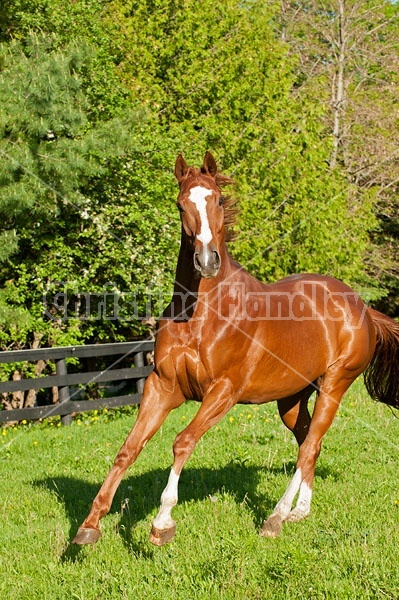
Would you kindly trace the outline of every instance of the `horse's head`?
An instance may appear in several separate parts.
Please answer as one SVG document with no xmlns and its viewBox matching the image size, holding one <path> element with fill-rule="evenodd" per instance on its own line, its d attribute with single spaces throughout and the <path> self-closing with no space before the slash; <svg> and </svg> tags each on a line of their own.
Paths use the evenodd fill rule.
<svg viewBox="0 0 399 600">
<path fill-rule="evenodd" d="M 216 182 L 217 170 L 216 162 L 210 153 L 206 152 L 202 167 L 197 169 L 188 166 L 181 154 L 177 158 L 175 166 L 175 175 L 179 183 L 180 189 L 177 204 L 180 211 L 183 230 L 193 249 L 194 268 L 205 278 L 215 277 L 219 272 L 221 265 L 221 252 L 225 242 L 223 196 Z"/>
</svg>

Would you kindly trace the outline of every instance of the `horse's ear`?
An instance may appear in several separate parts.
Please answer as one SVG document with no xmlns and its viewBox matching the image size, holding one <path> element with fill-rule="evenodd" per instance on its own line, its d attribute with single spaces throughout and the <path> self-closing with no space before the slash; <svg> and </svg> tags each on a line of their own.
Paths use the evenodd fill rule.
<svg viewBox="0 0 399 600">
<path fill-rule="evenodd" d="M 175 176 L 180 183 L 182 179 L 183 179 L 187 172 L 189 167 L 188 166 L 183 157 L 181 153 L 180 153 L 177 158 L 175 164 L 175 171 L 174 169 Z"/>
<path fill-rule="evenodd" d="M 212 154 L 208 151 L 206 151 L 204 158 L 203 164 L 202 171 L 212 176 L 214 178 L 217 172 L 217 167 L 216 162 Z"/>
</svg>

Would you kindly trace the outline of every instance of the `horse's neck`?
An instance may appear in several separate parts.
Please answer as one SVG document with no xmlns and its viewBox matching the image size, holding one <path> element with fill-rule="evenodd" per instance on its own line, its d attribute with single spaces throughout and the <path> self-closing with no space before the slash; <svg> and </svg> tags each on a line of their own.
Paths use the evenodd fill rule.
<svg viewBox="0 0 399 600">
<path fill-rule="evenodd" d="M 200 279 L 199 275 L 194 266 L 193 255 L 193 251 L 188 241 L 183 234 L 182 238 L 176 271 L 174 289 L 174 293 L 196 294 L 198 290 Z"/>
<path fill-rule="evenodd" d="M 228 277 L 233 266 L 233 262 L 229 254 L 225 245 L 221 249 L 221 270 L 218 276 L 213 279 L 203 280 L 194 266 L 193 253 L 192 247 L 184 235 L 182 237 L 176 272 L 172 302 L 166 310 L 163 316 L 168 317 L 174 316 L 178 320 L 185 321 L 191 317 L 194 311 L 198 297 L 198 294 L 201 290 L 205 292 L 210 291 L 213 287 L 217 286 L 224 277 Z"/>
<path fill-rule="evenodd" d="M 191 317 L 195 307 L 197 299 L 197 295 L 200 282 L 200 278 L 194 267 L 193 256 L 193 252 L 188 242 L 182 234 L 182 238 L 176 271 L 174 287 L 172 299 L 170 303 L 163 313 L 163 318 L 172 318 L 176 321 L 186 321 Z"/>
</svg>

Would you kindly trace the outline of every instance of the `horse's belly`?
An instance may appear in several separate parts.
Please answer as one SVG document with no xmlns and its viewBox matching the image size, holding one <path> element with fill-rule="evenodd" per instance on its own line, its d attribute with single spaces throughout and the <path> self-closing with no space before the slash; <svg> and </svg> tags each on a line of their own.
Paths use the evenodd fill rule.
<svg viewBox="0 0 399 600">
<path fill-rule="evenodd" d="M 293 352 L 282 356 L 274 353 L 268 354 L 252 368 L 248 370 L 240 395 L 240 400 L 258 403 L 275 400 L 293 395 L 314 382 L 325 372 L 328 366 L 328 357 L 322 353 L 308 352 Z"/>
<path fill-rule="evenodd" d="M 299 376 L 293 376 L 286 379 L 287 380 L 277 379 L 271 382 L 268 377 L 263 380 L 260 377 L 253 381 L 249 381 L 247 386 L 242 391 L 239 401 L 241 403 L 254 403 L 258 404 L 277 400 L 291 396 L 297 393 L 317 380 L 321 373 L 318 373 L 313 379 L 309 378 L 303 378 Z"/>
</svg>

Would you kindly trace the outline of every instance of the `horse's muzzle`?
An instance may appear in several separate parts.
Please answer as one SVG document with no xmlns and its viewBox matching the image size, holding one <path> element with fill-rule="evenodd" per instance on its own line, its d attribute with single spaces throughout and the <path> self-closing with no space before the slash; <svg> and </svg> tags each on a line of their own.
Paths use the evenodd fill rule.
<svg viewBox="0 0 399 600">
<path fill-rule="evenodd" d="M 213 247 L 204 245 L 200 251 L 194 253 L 193 260 L 195 269 L 200 272 L 201 276 L 205 278 L 211 278 L 216 276 L 220 270 L 221 262 L 220 256 L 217 250 Z"/>
</svg>

